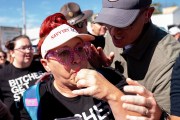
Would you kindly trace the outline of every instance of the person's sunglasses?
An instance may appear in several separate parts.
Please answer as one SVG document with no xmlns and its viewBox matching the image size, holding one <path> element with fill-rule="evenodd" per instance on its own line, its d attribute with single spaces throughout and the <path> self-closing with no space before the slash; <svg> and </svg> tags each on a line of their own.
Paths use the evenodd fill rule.
<svg viewBox="0 0 180 120">
<path fill-rule="evenodd" d="M 76 28 L 83 28 L 84 21 L 82 21 L 74 25 Z"/>
<path fill-rule="evenodd" d="M 57 49 L 58 50 L 49 51 L 45 57 L 46 59 L 50 59 L 55 60 L 62 64 L 67 66 L 71 64 L 72 64 L 72 63 L 74 60 L 74 54 L 77 54 L 79 57 L 81 61 L 86 60 L 90 55 L 89 56 L 90 52 L 90 43 L 86 42 L 88 43 L 83 43 L 79 44 L 74 48 L 73 49 L 69 47 L 65 47 Z"/>
</svg>

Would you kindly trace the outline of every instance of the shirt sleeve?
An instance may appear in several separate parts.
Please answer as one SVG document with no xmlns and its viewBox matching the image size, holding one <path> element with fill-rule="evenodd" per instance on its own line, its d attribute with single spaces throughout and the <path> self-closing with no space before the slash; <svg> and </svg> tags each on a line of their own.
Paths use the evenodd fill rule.
<svg viewBox="0 0 180 120">
<path fill-rule="evenodd" d="M 180 57 L 178 57 L 173 69 L 172 75 L 171 86 L 170 98 L 171 104 L 171 114 L 176 116 L 180 116 L 180 103 L 179 105 L 180 101 Z"/>
<path fill-rule="evenodd" d="M 101 73 L 106 79 L 114 85 L 120 90 L 124 92 L 123 89 L 124 86 L 128 84 L 127 83 L 125 77 L 117 70 L 111 67 L 104 67 L 96 70 Z"/>
</svg>

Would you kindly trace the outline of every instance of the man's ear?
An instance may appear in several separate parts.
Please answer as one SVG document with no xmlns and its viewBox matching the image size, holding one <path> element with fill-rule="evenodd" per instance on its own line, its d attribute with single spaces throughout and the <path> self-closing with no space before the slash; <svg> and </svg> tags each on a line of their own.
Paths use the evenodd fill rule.
<svg viewBox="0 0 180 120">
<path fill-rule="evenodd" d="M 146 23 L 149 22 L 154 11 L 154 7 L 149 7 L 145 13 L 145 21 Z"/>
<path fill-rule="evenodd" d="M 88 23 L 86 22 L 88 22 L 87 19 L 84 19 L 84 24 L 86 24 L 86 27 Z"/>
<path fill-rule="evenodd" d="M 47 72 L 51 72 L 51 69 L 49 67 L 47 62 L 49 62 L 45 59 L 41 59 L 40 61 L 43 66 Z"/>
</svg>

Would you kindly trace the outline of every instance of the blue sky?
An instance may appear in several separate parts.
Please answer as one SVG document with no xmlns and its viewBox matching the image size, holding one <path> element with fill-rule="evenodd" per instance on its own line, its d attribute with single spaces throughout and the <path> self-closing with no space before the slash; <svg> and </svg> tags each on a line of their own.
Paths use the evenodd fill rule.
<svg viewBox="0 0 180 120">
<path fill-rule="evenodd" d="M 94 11 L 94 13 L 95 13 L 99 12 L 102 6 L 102 1 L 100 0 L 25 0 L 26 6 L 26 22 L 27 28 L 32 28 L 39 27 L 43 20 L 49 15 L 53 13 L 58 12 L 61 6 L 68 2 L 73 1 L 71 2 L 76 2 L 80 5 L 82 10 L 86 10 L 90 9 Z M 22 10 L 22 0 L 1 0 L 0 9 L 0 26 L 7 26 L 18 27 L 22 27 L 23 23 Z M 164 5 L 162 6 L 167 6 L 176 4 L 180 6 L 180 0 L 153 0 L 153 2 L 160 2 Z"/>
</svg>

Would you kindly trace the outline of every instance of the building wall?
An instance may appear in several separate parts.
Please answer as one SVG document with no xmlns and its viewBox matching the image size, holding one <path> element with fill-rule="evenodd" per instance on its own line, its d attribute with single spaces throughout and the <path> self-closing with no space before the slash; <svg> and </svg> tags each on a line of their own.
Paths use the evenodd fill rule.
<svg viewBox="0 0 180 120">
<path fill-rule="evenodd" d="M 4 50 L 5 51 L 6 51 L 5 44 L 7 41 L 11 40 L 15 37 L 21 34 L 22 34 L 22 28 L 12 27 L 10 27 L 0 26 L 0 49 Z"/>
<path fill-rule="evenodd" d="M 166 14 L 156 14 L 151 17 L 153 18 L 151 18 L 153 23 L 160 27 L 162 27 L 166 29 L 167 30 L 168 30 L 167 26 L 175 24 L 178 25 L 180 24 L 180 8 L 177 8 L 176 10 L 170 13 Z"/>
<path fill-rule="evenodd" d="M 177 8 L 179 9 L 175 11 L 174 14 L 174 24 L 180 25 L 180 8 Z"/>
<path fill-rule="evenodd" d="M 160 14 L 156 15 L 153 15 L 151 19 L 154 24 L 160 27 L 162 27 L 166 29 L 167 30 L 168 30 L 167 26 L 170 25 L 174 24 L 173 19 L 173 14 Z"/>
</svg>

